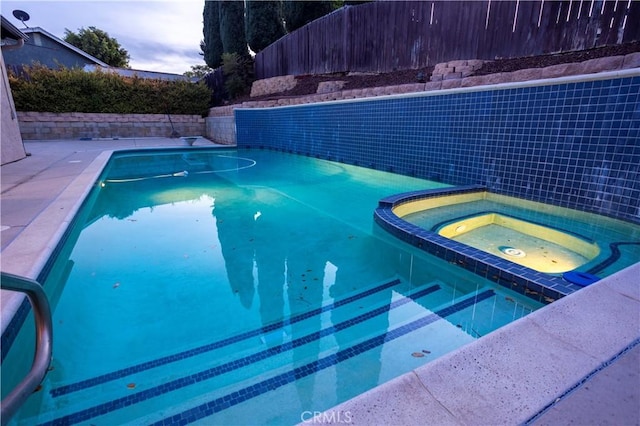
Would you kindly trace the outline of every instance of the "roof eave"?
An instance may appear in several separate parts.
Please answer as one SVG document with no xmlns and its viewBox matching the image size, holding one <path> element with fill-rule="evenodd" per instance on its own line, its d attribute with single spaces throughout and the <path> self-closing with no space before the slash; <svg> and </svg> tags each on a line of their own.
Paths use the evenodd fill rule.
<svg viewBox="0 0 640 426">
<path fill-rule="evenodd" d="M 80 55 L 98 65 L 109 67 L 108 64 L 89 54 L 67 42 L 59 38 L 45 30 L 40 27 L 31 28 L 25 29 L 25 32 L 30 33 L 40 33 L 46 36 L 56 42 Z"/>
<path fill-rule="evenodd" d="M 8 33 L 13 39 L 17 40 L 21 39 L 27 41 L 29 38 L 25 33 L 20 30 L 8 20 L 4 16 L 0 15 L 1 21 L 1 25 L 2 29 Z"/>
</svg>

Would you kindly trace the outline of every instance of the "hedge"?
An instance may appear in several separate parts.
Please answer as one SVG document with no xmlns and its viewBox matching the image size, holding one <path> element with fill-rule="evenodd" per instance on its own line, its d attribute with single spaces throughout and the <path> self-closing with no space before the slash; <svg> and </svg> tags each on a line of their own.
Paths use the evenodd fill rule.
<svg viewBox="0 0 640 426">
<path fill-rule="evenodd" d="M 81 69 L 67 69 L 51 70 L 42 66 L 27 67 L 19 75 L 10 72 L 9 80 L 13 97 L 17 110 L 22 111 L 51 112 L 62 113 L 66 112 L 140 114 L 199 114 L 206 115 L 211 97 L 211 92 L 204 83 L 193 83 L 186 81 L 168 81 L 135 77 L 123 77 L 113 73 L 100 71 L 86 72 Z"/>
</svg>

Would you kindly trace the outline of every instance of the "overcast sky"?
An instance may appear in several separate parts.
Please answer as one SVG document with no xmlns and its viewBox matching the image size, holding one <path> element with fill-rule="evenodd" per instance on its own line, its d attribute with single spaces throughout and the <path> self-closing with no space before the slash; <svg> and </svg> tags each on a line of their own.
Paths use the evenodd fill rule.
<svg viewBox="0 0 640 426">
<path fill-rule="evenodd" d="M 27 12 L 30 16 L 30 20 L 24 23 L 30 27 L 40 27 L 60 38 L 64 38 L 65 28 L 77 32 L 79 28 L 93 26 L 107 32 L 109 36 L 114 38 L 129 52 L 131 68 L 145 70 L 167 72 L 181 74 L 190 69 L 192 65 L 204 65 L 204 60 L 199 54 L 203 32 L 202 16 L 205 0 L 78 0 L 74 1 L 40 0 L 7 1 L 2 0 L 0 6 L 2 15 L 20 29 L 24 28 L 23 24 L 13 16 L 13 10 L 19 9 Z"/>
</svg>

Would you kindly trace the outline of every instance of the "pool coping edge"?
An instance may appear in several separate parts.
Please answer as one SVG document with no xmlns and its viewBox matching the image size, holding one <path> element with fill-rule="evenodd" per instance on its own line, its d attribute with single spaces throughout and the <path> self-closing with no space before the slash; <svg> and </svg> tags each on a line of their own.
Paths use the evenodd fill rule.
<svg viewBox="0 0 640 426">
<path fill-rule="evenodd" d="M 24 229 L 2 252 L 3 262 L 2 271 L 11 273 L 36 280 L 42 270 L 67 230 L 70 224 L 85 200 L 92 187 L 99 177 L 114 151 L 109 149 L 100 153 L 78 176 L 74 178 L 48 206 L 31 222 Z M 14 292 L 2 291 L 1 305 L 0 336 L 4 334 L 25 299 L 23 294 Z"/>
<path fill-rule="evenodd" d="M 548 410 L 563 399 L 572 398 L 572 394 L 595 375 L 608 368 L 612 368 L 620 355 L 631 350 L 640 351 L 640 289 L 637 278 L 640 274 L 640 263 L 636 263 L 580 291 L 567 296 L 435 360 L 353 398 L 301 423 L 334 423 L 326 419 L 348 418 L 353 424 L 533 424 Z M 589 388 L 592 398 L 611 398 L 610 394 L 625 394 L 625 389 L 604 389 L 600 386 Z M 578 410 L 589 409 L 577 403 L 570 406 L 575 412 L 566 411 L 561 415 L 570 420 Z M 598 331 L 593 328 L 594 312 L 597 311 Z M 566 324 L 561 329 L 549 326 Z M 596 306 L 593 312 L 584 306 Z M 471 399 L 460 395 L 476 395 Z M 627 322 L 630 327 L 619 327 Z"/>
</svg>

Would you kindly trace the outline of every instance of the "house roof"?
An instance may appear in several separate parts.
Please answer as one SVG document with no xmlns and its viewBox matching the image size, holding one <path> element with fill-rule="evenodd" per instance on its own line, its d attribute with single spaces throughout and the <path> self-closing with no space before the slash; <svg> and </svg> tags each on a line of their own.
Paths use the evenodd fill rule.
<svg viewBox="0 0 640 426">
<path fill-rule="evenodd" d="M 10 38 L 16 40 L 21 39 L 27 41 L 29 38 L 26 34 L 21 31 L 3 16 L 0 15 L 1 21 L 1 39 Z"/>
<path fill-rule="evenodd" d="M 40 27 L 27 28 L 20 30 L 2 16 L 2 38 L 11 38 L 16 40 L 20 38 L 26 41 L 30 37 L 26 34 L 39 34 L 48 38 L 54 42 L 80 55 L 92 63 L 84 66 L 84 71 L 94 71 L 98 69 L 103 71 L 116 73 L 122 76 L 131 77 L 136 76 L 147 79 L 176 80 L 185 80 L 193 82 L 199 81 L 197 78 L 190 78 L 177 74 L 152 71 L 139 70 L 111 67 L 106 63 L 63 40 Z"/>
<path fill-rule="evenodd" d="M 29 34 L 38 33 L 43 35 L 58 43 L 68 49 L 73 51 L 78 54 L 84 57 L 88 60 L 96 64 L 101 66 L 108 67 L 109 65 L 95 57 L 89 54 L 65 41 L 59 38 L 45 30 L 39 27 L 34 27 L 22 30 L 25 34 Z"/>
</svg>

